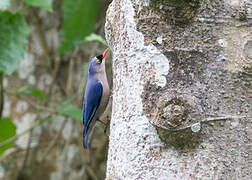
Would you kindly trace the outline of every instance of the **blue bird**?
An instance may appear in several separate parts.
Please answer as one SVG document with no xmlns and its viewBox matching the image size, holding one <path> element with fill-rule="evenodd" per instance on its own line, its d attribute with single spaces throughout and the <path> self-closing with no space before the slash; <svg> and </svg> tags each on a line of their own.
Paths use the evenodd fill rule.
<svg viewBox="0 0 252 180">
<path fill-rule="evenodd" d="M 110 91 L 107 79 L 105 65 L 105 57 L 109 50 L 107 48 L 102 55 L 97 56 L 93 58 L 92 59 L 89 65 L 88 79 L 87 81 L 84 98 L 83 105 L 83 111 L 82 109 L 83 117 L 83 126 L 84 124 L 83 133 L 83 144 L 85 149 L 87 149 L 88 145 L 88 139 L 89 135 L 93 128 L 96 122 L 105 110 L 109 100 L 109 97 Z"/>
</svg>

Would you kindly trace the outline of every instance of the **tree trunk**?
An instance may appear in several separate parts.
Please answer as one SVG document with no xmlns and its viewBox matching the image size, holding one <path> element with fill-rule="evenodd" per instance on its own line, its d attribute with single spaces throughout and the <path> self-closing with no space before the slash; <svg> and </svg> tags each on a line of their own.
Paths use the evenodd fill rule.
<svg viewBox="0 0 252 180">
<path fill-rule="evenodd" d="M 251 116 L 252 110 L 251 106 L 252 54 L 252 18 L 252 3 L 247 0 L 201 0 L 146 0 L 142 1 L 134 0 L 113 0 L 107 12 L 105 31 L 107 40 L 113 52 L 113 95 L 112 116 L 110 128 L 109 148 L 106 179 L 159 179 L 163 180 L 172 179 L 248 179 L 252 178 L 251 157 Z"/>
</svg>

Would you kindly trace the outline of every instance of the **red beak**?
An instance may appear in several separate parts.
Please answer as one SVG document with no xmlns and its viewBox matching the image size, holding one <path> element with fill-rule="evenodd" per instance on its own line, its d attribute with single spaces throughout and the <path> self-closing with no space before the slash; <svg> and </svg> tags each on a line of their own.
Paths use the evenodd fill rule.
<svg viewBox="0 0 252 180">
<path fill-rule="evenodd" d="M 109 50 L 109 48 L 107 48 L 104 52 L 102 56 L 102 59 L 104 59 Z"/>
</svg>

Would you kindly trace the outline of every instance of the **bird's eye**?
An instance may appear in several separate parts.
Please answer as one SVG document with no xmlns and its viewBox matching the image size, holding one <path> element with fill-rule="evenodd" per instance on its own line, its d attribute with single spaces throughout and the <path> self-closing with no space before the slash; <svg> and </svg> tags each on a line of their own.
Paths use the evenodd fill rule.
<svg viewBox="0 0 252 180">
<path fill-rule="evenodd" d="M 97 59 L 96 62 L 97 64 L 101 64 L 101 60 Z"/>
</svg>

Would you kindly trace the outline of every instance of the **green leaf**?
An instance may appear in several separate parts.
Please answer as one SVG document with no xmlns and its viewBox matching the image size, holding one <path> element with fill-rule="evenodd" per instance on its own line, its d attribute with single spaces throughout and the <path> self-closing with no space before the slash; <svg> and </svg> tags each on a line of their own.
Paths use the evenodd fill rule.
<svg viewBox="0 0 252 180">
<path fill-rule="evenodd" d="M 23 58 L 26 47 L 26 45 L 28 41 L 29 27 L 26 23 L 24 19 L 19 13 L 13 14 L 7 11 L 1 12 L 0 10 L 0 71 L 3 71 L 9 75 L 18 68 L 19 64 L 22 59 Z"/>
<path fill-rule="evenodd" d="M 99 42 L 106 46 L 108 46 L 107 42 L 99 35 L 93 33 L 91 34 L 84 39 L 84 42 Z"/>
<path fill-rule="evenodd" d="M 12 90 L 11 93 L 16 94 L 20 94 L 31 95 L 36 97 L 40 97 L 41 98 L 46 99 L 48 98 L 43 91 L 40 90 L 36 88 L 31 88 L 27 86 L 25 86 L 23 87 L 18 90 Z"/>
<path fill-rule="evenodd" d="M 53 12 L 52 5 L 53 0 L 24 0 L 28 5 L 38 7 L 43 8 L 48 11 L 51 12 Z"/>
<path fill-rule="evenodd" d="M 59 51 L 61 53 L 71 50 L 82 43 L 86 36 L 88 36 L 94 29 L 98 12 L 98 0 L 63 0 L 62 8 L 63 10 L 64 15 L 64 19 L 63 30 L 64 40 L 61 44 Z"/>
<path fill-rule="evenodd" d="M 56 105 L 56 110 L 59 114 L 70 117 L 70 118 L 80 121 L 82 121 L 82 110 L 72 104 L 68 101 L 63 102 L 61 105 Z"/>
<path fill-rule="evenodd" d="M 10 8 L 11 2 L 10 4 L 10 0 L 0 0 L 0 10 L 6 10 L 9 6 Z"/>
<path fill-rule="evenodd" d="M 16 135 L 16 126 L 11 122 L 10 118 L 3 118 L 1 119 L 0 120 L 0 143 L 3 142 L 8 139 Z M 10 143 L 0 147 L 0 157 L 4 151 L 10 148 L 13 144 L 13 142 Z"/>
</svg>

